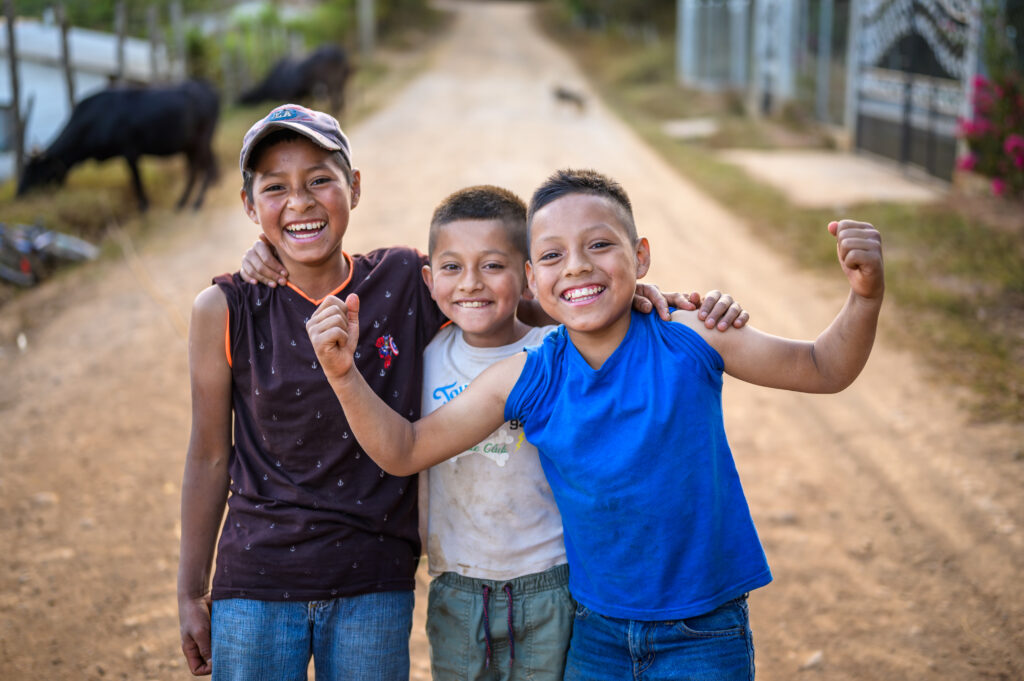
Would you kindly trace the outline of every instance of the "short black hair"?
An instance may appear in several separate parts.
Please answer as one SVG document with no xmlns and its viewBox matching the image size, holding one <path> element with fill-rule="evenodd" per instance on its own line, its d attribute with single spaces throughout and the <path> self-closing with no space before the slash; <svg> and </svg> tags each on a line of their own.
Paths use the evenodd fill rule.
<svg viewBox="0 0 1024 681">
<path fill-rule="evenodd" d="M 428 247 L 428 255 L 433 255 L 440 229 L 449 223 L 460 220 L 500 220 L 505 227 L 510 243 L 524 259 L 528 259 L 528 247 L 526 235 L 526 206 L 520 197 L 510 190 L 492 185 L 477 185 L 458 190 L 441 201 L 435 209 L 430 224 Z"/>
<path fill-rule="evenodd" d="M 621 220 L 631 241 L 635 244 L 638 239 L 631 202 L 624 188 L 615 180 L 597 171 L 590 169 L 560 169 L 544 181 L 535 191 L 530 201 L 527 218 L 528 239 L 534 216 L 542 208 L 558 199 L 571 194 L 587 194 L 607 198 L 618 206 Z"/>
<path fill-rule="evenodd" d="M 243 189 L 249 202 L 253 202 L 253 184 L 254 178 L 252 169 L 257 166 L 261 156 L 272 147 L 278 144 L 298 140 L 304 140 L 317 146 L 315 142 L 307 136 L 291 129 L 282 128 L 271 132 L 257 142 L 250 153 L 246 168 L 242 171 L 243 179 Z M 353 172 L 342 153 L 334 150 L 330 155 L 341 169 L 350 187 L 353 181 Z"/>
</svg>

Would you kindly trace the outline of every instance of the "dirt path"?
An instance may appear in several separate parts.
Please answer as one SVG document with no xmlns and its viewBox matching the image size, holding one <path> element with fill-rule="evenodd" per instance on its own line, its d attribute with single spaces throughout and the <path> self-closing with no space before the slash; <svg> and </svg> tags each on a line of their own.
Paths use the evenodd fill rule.
<svg viewBox="0 0 1024 681">
<path fill-rule="evenodd" d="M 189 425 L 185 325 L 192 298 L 215 273 L 232 269 L 256 232 L 238 208 L 229 168 L 227 177 L 202 214 L 170 217 L 133 259 L 79 271 L 46 285 L 4 311 L 4 328 L 15 328 L 20 306 L 34 304 L 44 319 L 28 328 L 26 353 L 4 344 L 0 365 L 0 679 L 189 679 L 178 652 L 175 586 L 180 476 Z M 1024 679 L 1024 603 L 1015 587 L 1024 571 L 1022 430 L 967 423 L 957 391 L 928 383 L 911 355 L 880 343 L 859 383 L 838 397 L 782 394 L 729 381 L 725 399 L 730 440 L 777 580 L 750 598 L 760 679 Z M 504 183 L 524 195 L 557 165 L 592 166 L 616 176 L 632 194 L 641 231 L 651 239 L 655 263 L 650 279 L 668 288 L 723 288 L 751 309 L 757 326 L 781 334 L 810 337 L 827 323 L 844 298 L 840 273 L 824 280 L 800 273 L 750 235 L 745 226 L 682 180 L 591 97 L 583 113 L 557 103 L 550 93 L 555 84 L 587 89 L 567 58 L 529 28 L 528 7 L 492 2 L 467 5 L 432 67 L 400 93 L 389 107 L 350 131 L 365 193 L 345 243 L 350 252 L 399 242 L 424 247 L 426 219 L 438 197 L 472 182 Z M 429 678 L 421 620 L 413 640 L 415 680 Z M 886 324 L 901 323 L 889 309 Z"/>
</svg>

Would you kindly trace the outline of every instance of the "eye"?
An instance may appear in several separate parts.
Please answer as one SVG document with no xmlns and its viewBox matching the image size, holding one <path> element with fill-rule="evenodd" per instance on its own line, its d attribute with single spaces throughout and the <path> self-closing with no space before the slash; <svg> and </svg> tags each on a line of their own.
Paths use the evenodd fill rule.
<svg viewBox="0 0 1024 681">
<path fill-rule="evenodd" d="M 550 251 L 541 254 L 538 258 L 539 261 L 549 261 L 557 258 L 560 256 L 560 252 Z"/>
<path fill-rule="evenodd" d="M 609 247 L 613 245 L 610 241 L 599 239 L 591 244 L 591 248 L 596 250 L 598 249 L 605 248 Z"/>
<path fill-rule="evenodd" d="M 495 263 L 488 263 L 484 264 L 483 269 L 488 270 L 494 270 L 496 271 L 505 269 L 505 265 L 501 263 Z"/>
<path fill-rule="evenodd" d="M 284 189 L 284 186 L 280 184 L 272 184 L 264 186 L 261 190 L 261 193 L 269 193 L 281 191 Z"/>
<path fill-rule="evenodd" d="M 443 263 L 440 268 L 442 271 L 451 272 L 455 272 L 460 269 L 459 265 L 455 263 Z"/>
<path fill-rule="evenodd" d="M 330 178 L 326 177 L 318 177 L 313 179 L 311 183 L 313 185 L 318 185 L 330 182 Z"/>
</svg>

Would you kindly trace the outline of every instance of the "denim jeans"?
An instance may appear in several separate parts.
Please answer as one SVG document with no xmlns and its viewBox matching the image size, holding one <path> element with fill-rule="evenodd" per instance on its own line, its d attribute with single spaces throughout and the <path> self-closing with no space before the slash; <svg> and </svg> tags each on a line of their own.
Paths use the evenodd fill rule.
<svg viewBox="0 0 1024 681">
<path fill-rule="evenodd" d="M 566 668 L 565 681 L 668 681 L 752 681 L 754 677 L 754 652 L 748 617 L 746 596 L 726 603 L 706 614 L 681 620 L 648 622 L 604 617 L 580 605 L 577 610 Z"/>
<path fill-rule="evenodd" d="M 414 596 L 412 591 L 392 591 L 319 601 L 287 602 L 229 599 L 213 601 L 212 632 L 213 681 L 306 681 L 309 662 L 312 656 L 317 681 L 407 681 L 409 677 L 409 637 L 411 632 Z"/>
</svg>

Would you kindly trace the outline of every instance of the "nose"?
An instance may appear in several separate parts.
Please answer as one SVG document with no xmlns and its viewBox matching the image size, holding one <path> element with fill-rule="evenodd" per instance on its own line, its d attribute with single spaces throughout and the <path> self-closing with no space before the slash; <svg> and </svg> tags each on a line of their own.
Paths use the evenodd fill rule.
<svg viewBox="0 0 1024 681">
<path fill-rule="evenodd" d="M 466 267 L 459 278 L 458 285 L 459 290 L 469 292 L 482 289 L 482 280 L 476 268 L 472 267 Z"/>
<path fill-rule="evenodd" d="M 576 276 L 582 274 L 588 273 L 592 271 L 592 265 L 586 253 L 582 249 L 574 248 L 567 251 L 564 263 L 564 271 L 567 276 Z"/>
<path fill-rule="evenodd" d="M 314 200 L 312 194 L 305 185 L 300 185 L 288 195 L 288 207 L 299 212 L 304 211 L 314 204 Z"/>
</svg>

